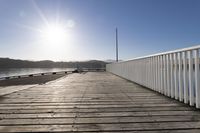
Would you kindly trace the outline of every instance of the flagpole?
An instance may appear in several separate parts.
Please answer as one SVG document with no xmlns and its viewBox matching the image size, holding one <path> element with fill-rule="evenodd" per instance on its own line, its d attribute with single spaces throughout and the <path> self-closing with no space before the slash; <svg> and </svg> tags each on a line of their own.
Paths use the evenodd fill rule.
<svg viewBox="0 0 200 133">
<path fill-rule="evenodd" d="M 118 29 L 116 27 L 116 62 L 118 62 Z"/>
</svg>

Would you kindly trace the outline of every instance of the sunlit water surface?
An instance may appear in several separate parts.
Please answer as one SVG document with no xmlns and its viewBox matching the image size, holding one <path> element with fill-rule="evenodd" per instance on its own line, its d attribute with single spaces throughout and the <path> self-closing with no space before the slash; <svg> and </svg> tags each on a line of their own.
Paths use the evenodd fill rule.
<svg viewBox="0 0 200 133">
<path fill-rule="evenodd" d="M 12 76 L 25 75 L 32 74 L 41 73 L 50 72 L 65 71 L 69 71 L 74 69 L 72 68 L 14 68 L 4 69 L 0 68 L 0 78 L 3 77 Z"/>
</svg>

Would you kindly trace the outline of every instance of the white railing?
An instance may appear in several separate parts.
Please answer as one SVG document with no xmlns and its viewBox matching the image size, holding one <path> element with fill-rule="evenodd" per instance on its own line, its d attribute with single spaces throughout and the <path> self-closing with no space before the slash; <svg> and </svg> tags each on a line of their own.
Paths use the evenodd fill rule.
<svg viewBox="0 0 200 133">
<path fill-rule="evenodd" d="M 117 75 L 137 83 L 158 92 L 172 98 L 174 98 L 191 106 L 196 106 L 196 108 L 200 108 L 200 77 L 199 73 L 200 73 L 199 63 L 200 45 L 192 47 L 177 50 L 141 57 L 126 61 L 116 63 L 106 64 L 106 70 Z"/>
</svg>

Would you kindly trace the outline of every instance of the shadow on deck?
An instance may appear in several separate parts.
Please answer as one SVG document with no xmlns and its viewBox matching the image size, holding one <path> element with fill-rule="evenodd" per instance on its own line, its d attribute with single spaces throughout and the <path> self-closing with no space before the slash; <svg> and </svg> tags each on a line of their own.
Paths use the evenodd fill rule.
<svg viewBox="0 0 200 133">
<path fill-rule="evenodd" d="M 33 87 L 12 93 L 4 96 L 0 98 L 0 132 L 78 132 L 141 132 L 156 133 L 165 132 L 184 133 L 193 132 L 200 133 L 200 112 L 177 101 L 170 99 L 159 94 L 116 76 L 105 72 L 86 72 L 88 73 L 77 74 L 79 73 L 72 74 L 46 84 L 33 86 Z"/>
</svg>

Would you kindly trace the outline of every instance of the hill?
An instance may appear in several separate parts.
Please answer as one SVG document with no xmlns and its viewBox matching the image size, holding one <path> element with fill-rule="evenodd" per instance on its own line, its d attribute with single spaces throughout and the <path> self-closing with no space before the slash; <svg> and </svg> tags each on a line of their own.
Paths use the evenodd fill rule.
<svg viewBox="0 0 200 133">
<path fill-rule="evenodd" d="M 23 60 L 19 60 L 7 58 L 0 58 L 0 68 L 78 68 L 105 68 L 106 62 L 102 61 L 94 60 L 77 62 L 56 62 L 48 60 L 40 61 L 33 61 Z"/>
</svg>

